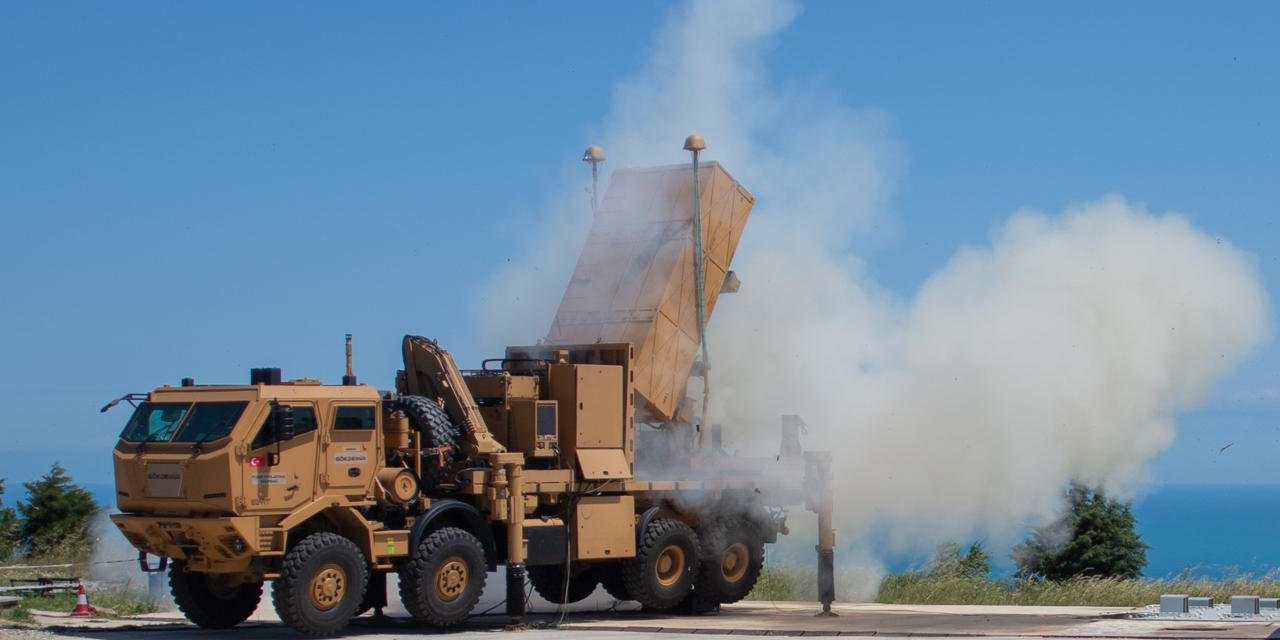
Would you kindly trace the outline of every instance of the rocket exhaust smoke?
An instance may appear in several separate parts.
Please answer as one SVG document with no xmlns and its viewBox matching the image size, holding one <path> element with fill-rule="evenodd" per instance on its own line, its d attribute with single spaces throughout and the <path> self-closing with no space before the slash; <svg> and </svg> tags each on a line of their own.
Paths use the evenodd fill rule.
<svg viewBox="0 0 1280 640">
<path fill-rule="evenodd" d="M 1149 462 L 1173 443 L 1177 413 L 1198 407 L 1222 378 L 1268 338 L 1267 300 L 1251 258 L 1175 213 L 1154 212 L 1120 196 L 1109 196 L 1059 212 L 1017 211 L 993 232 L 987 245 L 962 248 L 908 300 L 886 291 L 870 279 L 851 247 L 876 226 L 893 224 L 884 214 L 903 161 L 884 114 L 851 108 L 826 93 L 780 89 L 766 74 L 761 57 L 798 11 L 793 3 L 762 1 L 688 3 L 675 9 L 657 35 L 648 65 L 620 83 L 598 139 L 611 157 L 604 169 L 688 161 L 679 144 L 693 130 L 707 138 L 706 159 L 720 162 L 757 197 L 733 266 L 743 281 L 739 293 L 722 297 L 707 329 L 714 370 L 711 417 L 725 426 L 725 447 L 746 452 L 776 452 L 780 414 L 800 414 L 811 428 L 805 448 L 832 448 L 836 473 L 836 516 L 842 544 L 853 543 L 873 526 L 884 526 L 905 546 L 926 548 L 943 539 L 974 535 L 1009 536 L 1027 523 L 1054 516 L 1065 484 L 1075 478 L 1123 493 L 1140 488 Z M 494 274 L 475 306 L 494 349 L 535 340 L 524 321 L 539 313 L 550 322 L 590 223 L 590 202 L 580 195 L 587 176 L 577 166 L 568 195 L 548 212 L 545 233 L 534 237 L 526 258 Z"/>
</svg>

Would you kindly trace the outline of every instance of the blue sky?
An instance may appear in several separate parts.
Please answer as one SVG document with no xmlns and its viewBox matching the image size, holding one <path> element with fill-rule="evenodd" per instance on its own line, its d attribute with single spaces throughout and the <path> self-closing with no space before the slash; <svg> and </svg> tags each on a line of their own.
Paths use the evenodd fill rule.
<svg viewBox="0 0 1280 640">
<path fill-rule="evenodd" d="M 437 336 L 466 363 L 483 358 L 467 303 L 495 267 L 519 256 L 527 226 L 600 128 L 616 82 L 643 64 L 666 3 L 403 3 L 360 8 L 324 3 L 227 4 L 2 2 L 0 8 L 0 296 L 1 384 L 9 411 L 0 476 L 26 481 L 60 459 L 81 481 L 109 481 L 109 451 L 126 415 L 96 413 L 109 398 L 191 376 L 202 382 L 239 382 L 252 366 L 279 365 L 287 375 L 339 378 L 343 332 L 356 334 L 358 374 L 385 389 L 397 366 L 399 337 L 408 331 Z M 889 206 L 899 227 L 865 251 L 876 280 L 907 297 L 962 245 L 983 243 L 992 227 L 1022 206 L 1048 210 L 1118 192 L 1160 211 L 1173 209 L 1256 256 L 1273 301 L 1280 277 L 1274 209 L 1280 198 L 1280 93 L 1274 3 L 808 3 L 763 58 L 772 77 L 885 113 L 907 163 Z M 1182 417 L 1180 440 L 1152 469 L 1157 482 L 1280 482 L 1271 462 L 1280 450 L 1280 349 L 1272 344 L 1222 384 L 1207 410 Z"/>
</svg>

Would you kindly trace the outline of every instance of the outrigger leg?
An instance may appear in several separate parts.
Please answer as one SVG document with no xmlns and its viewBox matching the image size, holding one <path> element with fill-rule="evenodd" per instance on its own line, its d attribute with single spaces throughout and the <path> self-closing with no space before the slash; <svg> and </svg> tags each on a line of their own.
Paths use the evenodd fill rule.
<svg viewBox="0 0 1280 640">
<path fill-rule="evenodd" d="M 508 485 L 508 501 L 507 510 L 508 530 L 506 576 L 506 610 L 509 620 L 508 629 L 524 629 L 526 565 L 523 528 L 524 516 L 522 454 L 508 454 L 495 455 L 494 462 L 504 462 Z"/>
<path fill-rule="evenodd" d="M 833 527 L 833 501 L 831 463 L 831 455 L 829 451 L 805 452 L 806 470 L 806 507 L 818 514 L 818 543 L 816 547 L 818 563 L 817 579 L 818 595 L 823 611 L 816 615 L 822 617 L 831 617 L 838 616 L 831 610 L 835 597 L 834 560 L 835 534 Z"/>
</svg>

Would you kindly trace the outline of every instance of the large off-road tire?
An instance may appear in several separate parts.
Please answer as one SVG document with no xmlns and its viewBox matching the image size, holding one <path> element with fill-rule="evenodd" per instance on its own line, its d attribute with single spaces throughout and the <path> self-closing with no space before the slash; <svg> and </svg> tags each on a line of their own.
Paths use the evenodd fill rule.
<svg viewBox="0 0 1280 640">
<path fill-rule="evenodd" d="M 376 573 L 370 569 L 369 578 L 361 602 L 352 616 L 353 618 L 358 617 L 377 607 L 374 602 L 382 603 L 386 595 L 386 588 L 385 573 Z"/>
<path fill-rule="evenodd" d="M 566 604 L 578 602 L 588 597 L 594 592 L 599 580 L 592 566 L 582 567 L 580 571 L 569 576 L 567 590 L 565 586 L 565 574 L 563 565 L 540 565 L 528 567 L 528 574 L 533 588 L 539 596 L 554 604 Z"/>
<path fill-rule="evenodd" d="M 700 551 L 699 556 L 700 565 L 695 590 L 703 598 L 719 604 L 738 602 L 747 596 L 755 586 L 763 567 L 764 545 L 761 535 L 753 524 L 742 518 L 732 517 L 713 521 L 699 532 Z"/>
<path fill-rule="evenodd" d="M 330 532 L 317 532 L 306 536 L 284 555 L 280 576 L 273 585 L 272 596 L 275 608 L 282 621 L 302 633 L 314 636 L 331 635 L 346 627 L 363 600 L 369 576 L 368 561 L 354 543 L 338 534 Z"/>
<path fill-rule="evenodd" d="M 678 605 L 689 594 L 695 583 L 698 566 L 697 558 L 698 546 L 697 537 L 689 526 L 677 520 L 661 518 L 651 521 L 644 530 L 638 545 L 636 557 L 623 564 L 623 576 L 628 593 L 647 609 L 658 611 L 669 610 Z"/>
<path fill-rule="evenodd" d="M 247 619 L 258 606 L 263 590 L 263 583 L 259 581 L 232 584 L 228 575 L 187 572 L 184 560 L 175 559 L 170 562 L 169 581 L 175 604 L 188 620 L 202 628 L 213 629 L 224 629 L 232 627 Z"/>
<path fill-rule="evenodd" d="M 616 562 L 594 564 L 594 568 L 601 585 L 610 596 L 619 601 L 628 601 L 633 599 L 627 589 L 622 569 L 622 563 Z"/>
<path fill-rule="evenodd" d="M 483 546 L 476 536 L 460 528 L 444 527 L 426 536 L 399 571 L 399 589 L 402 602 L 412 617 L 439 627 L 452 626 L 465 619 L 478 601 L 482 593 L 487 574 L 487 568 Z"/>
<path fill-rule="evenodd" d="M 396 407 L 404 412 L 412 427 L 422 435 L 424 449 L 438 449 L 442 453 L 424 459 L 422 484 L 427 488 L 434 487 L 447 479 L 449 471 L 460 456 L 461 429 L 451 421 L 446 411 L 435 400 L 421 396 L 399 396 Z"/>
</svg>

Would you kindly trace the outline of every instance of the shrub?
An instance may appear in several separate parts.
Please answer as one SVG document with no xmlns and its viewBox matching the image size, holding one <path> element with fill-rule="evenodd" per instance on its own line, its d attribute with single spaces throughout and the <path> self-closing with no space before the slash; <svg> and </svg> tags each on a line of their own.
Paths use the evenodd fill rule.
<svg viewBox="0 0 1280 640">
<path fill-rule="evenodd" d="M 27 500 L 18 502 L 18 511 L 21 517 L 17 526 L 18 540 L 30 555 L 44 555 L 75 547 L 82 547 L 88 539 L 88 529 L 98 509 L 89 491 L 75 484 L 60 465 L 55 463 L 47 474 L 34 482 L 23 483 L 28 492 Z"/>
<path fill-rule="evenodd" d="M 929 573 L 938 576 L 950 576 L 970 578 L 986 578 L 991 572 L 990 555 L 985 549 L 981 542 L 975 542 L 971 544 L 966 552 L 962 554 L 960 545 L 954 542 L 946 542 L 937 546 L 934 557 L 930 564 Z"/>
<path fill-rule="evenodd" d="M 1018 568 L 1019 577 L 1062 581 L 1077 577 L 1118 578 L 1137 578 L 1146 563 L 1146 546 L 1136 531 L 1136 522 L 1128 504 L 1107 497 L 1101 489 L 1091 489 L 1079 483 L 1072 483 L 1067 493 L 1069 509 L 1057 522 L 1033 530 L 1025 542 L 1014 547 L 1012 557 Z"/>
<path fill-rule="evenodd" d="M 3 506 L 4 485 L 5 479 L 0 478 L 0 561 L 5 561 L 11 558 L 16 546 L 18 534 L 18 522 L 16 513 L 13 508 Z"/>
</svg>

